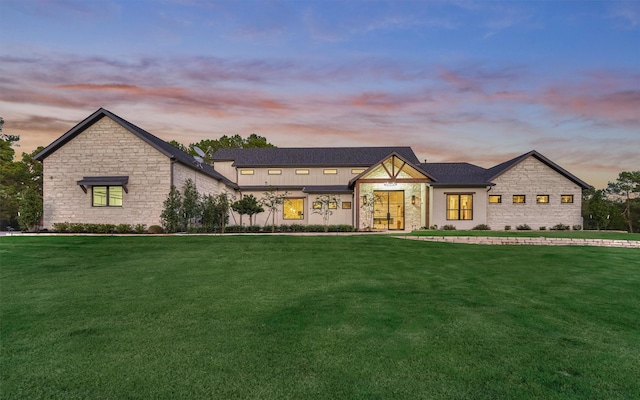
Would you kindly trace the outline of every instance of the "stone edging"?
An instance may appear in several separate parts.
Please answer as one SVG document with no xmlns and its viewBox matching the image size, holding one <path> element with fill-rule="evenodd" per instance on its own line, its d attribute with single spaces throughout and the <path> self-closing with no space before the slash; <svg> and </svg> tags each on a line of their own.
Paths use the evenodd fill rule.
<svg viewBox="0 0 640 400">
<path fill-rule="evenodd" d="M 528 237 L 487 237 L 465 236 L 395 236 L 398 238 L 414 240 L 419 240 L 435 242 L 493 245 L 536 245 L 559 246 L 592 246 L 609 247 L 632 248 L 640 248 L 640 241 L 624 240 L 594 239 L 566 238 Z"/>
</svg>

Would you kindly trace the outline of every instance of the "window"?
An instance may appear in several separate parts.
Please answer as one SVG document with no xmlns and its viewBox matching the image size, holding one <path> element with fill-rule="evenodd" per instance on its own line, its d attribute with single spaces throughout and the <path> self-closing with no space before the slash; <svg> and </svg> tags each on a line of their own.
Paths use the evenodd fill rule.
<svg viewBox="0 0 640 400">
<path fill-rule="evenodd" d="M 300 220 L 304 219 L 304 198 L 285 198 L 283 205 L 283 218 L 286 220 Z"/>
<path fill-rule="evenodd" d="M 337 209 L 337 202 L 332 201 L 330 202 L 329 203 L 328 208 L 331 209 Z"/>
<path fill-rule="evenodd" d="M 522 204 L 526 203 L 526 196 L 524 195 L 513 195 L 513 203 L 516 204 Z"/>
<path fill-rule="evenodd" d="M 447 220 L 473 220 L 473 195 L 469 194 L 447 194 Z"/>
<path fill-rule="evenodd" d="M 296 169 L 295 172 L 296 175 L 309 175 L 309 169 Z"/>
<path fill-rule="evenodd" d="M 312 205 L 312 208 L 315 210 L 321 209 L 322 207 L 322 203 L 318 201 L 314 201 Z"/>
<path fill-rule="evenodd" d="M 359 174 L 365 171 L 365 169 L 363 168 L 358 168 L 354 169 L 351 169 L 351 173 L 354 174 Z"/>
<path fill-rule="evenodd" d="M 250 169 L 244 169 L 240 171 L 241 175 L 254 175 L 254 170 Z"/>
<path fill-rule="evenodd" d="M 561 203 L 573 203 L 574 201 L 574 196 L 572 195 L 561 195 Z"/>
<path fill-rule="evenodd" d="M 498 204 L 502 202 L 502 196 L 500 195 L 489 195 L 489 203 L 492 204 Z"/>
<path fill-rule="evenodd" d="M 269 170 L 268 171 L 268 175 L 280 175 L 282 174 L 282 170 L 278 169 L 271 169 Z"/>
<path fill-rule="evenodd" d="M 337 174 L 337 169 L 324 169 L 323 172 L 323 174 L 328 175 L 332 175 Z"/>
<path fill-rule="evenodd" d="M 545 204 L 549 203 L 549 195 L 537 195 L 536 198 L 536 203 L 539 204 Z"/>
<path fill-rule="evenodd" d="M 351 209 L 352 207 L 352 203 L 350 202 L 342 202 L 342 209 Z"/>
<path fill-rule="evenodd" d="M 92 186 L 92 206 L 97 207 L 122 207 L 123 195 L 123 186 Z"/>
</svg>

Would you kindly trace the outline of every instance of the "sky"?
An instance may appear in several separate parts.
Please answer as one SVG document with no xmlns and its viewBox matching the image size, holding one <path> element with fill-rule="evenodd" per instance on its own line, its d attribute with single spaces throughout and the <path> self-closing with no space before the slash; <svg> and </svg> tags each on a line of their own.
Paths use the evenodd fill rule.
<svg viewBox="0 0 640 400">
<path fill-rule="evenodd" d="M 49 144 L 101 106 L 163 139 L 187 144 L 227 135 L 259 134 L 278 147 L 411 146 L 419 159 L 431 162 L 468 162 L 487 168 L 534 149 L 596 188 L 603 188 L 622 171 L 640 170 L 640 1 L 356 1 L 52 0 L 0 0 L 0 114 L 5 120 L 3 133 L 21 135 L 19 154 Z"/>
</svg>

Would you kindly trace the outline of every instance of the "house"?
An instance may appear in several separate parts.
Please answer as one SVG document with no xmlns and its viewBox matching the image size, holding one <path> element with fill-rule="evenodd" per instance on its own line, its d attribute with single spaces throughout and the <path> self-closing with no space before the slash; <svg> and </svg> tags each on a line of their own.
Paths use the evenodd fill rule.
<svg viewBox="0 0 640 400">
<path fill-rule="evenodd" d="M 150 225 L 159 224 L 164 202 L 172 185 L 181 188 L 187 178 L 193 179 L 201 193 L 214 194 L 224 190 L 235 190 L 236 186 L 210 166 L 199 163 L 191 156 L 105 109 L 99 109 L 48 146 L 34 158 L 43 162 L 43 178 L 44 228 L 52 228 L 53 223 L 61 222 L 80 223 L 141 224 Z"/>
<path fill-rule="evenodd" d="M 164 201 L 172 185 L 181 188 L 187 179 L 192 179 L 201 194 L 227 193 L 238 199 L 248 194 L 261 199 L 268 190 L 286 196 L 276 216 L 266 212 L 257 215 L 257 224 L 322 224 L 322 216 L 314 212 L 320 196 L 332 197 L 330 224 L 350 224 L 360 229 L 409 231 L 425 226 L 453 225 L 458 229 L 469 229 L 484 223 L 495 229 L 527 224 L 535 229 L 541 226 L 551 227 L 557 224 L 581 225 L 581 192 L 590 186 L 539 153 L 532 151 L 488 169 L 468 163 L 421 163 L 410 147 L 287 148 L 221 149 L 211 156 L 213 165 L 205 164 L 107 110 L 99 109 L 39 153 L 35 158 L 43 161 L 44 225 L 49 228 L 56 222 L 159 224 Z M 233 214 L 231 224 L 240 219 Z"/>
</svg>

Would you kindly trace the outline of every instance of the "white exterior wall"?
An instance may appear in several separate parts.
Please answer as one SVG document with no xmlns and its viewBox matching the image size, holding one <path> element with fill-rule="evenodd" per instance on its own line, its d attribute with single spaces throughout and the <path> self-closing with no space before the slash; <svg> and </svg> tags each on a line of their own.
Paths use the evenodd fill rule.
<svg viewBox="0 0 640 400">
<path fill-rule="evenodd" d="M 216 171 L 224 176 L 232 182 L 237 183 L 236 168 L 232 165 L 234 161 L 216 161 L 213 166 Z"/>
<path fill-rule="evenodd" d="M 324 167 L 318 168 L 297 167 L 295 168 L 238 168 L 238 186 L 262 186 L 266 185 L 277 186 L 311 186 L 334 185 L 347 185 L 349 181 L 358 175 L 350 173 L 352 168 L 338 168 L 326 167 L 328 169 L 338 169 L 338 174 L 328 175 L 323 173 Z M 309 175 L 298 175 L 294 172 L 298 169 L 305 169 L 309 170 Z M 241 170 L 254 170 L 254 175 L 242 175 Z M 270 175 L 268 170 L 281 170 L 281 175 Z"/>
<path fill-rule="evenodd" d="M 581 199 L 582 191 L 581 187 L 572 182 L 534 157 L 529 157 L 512 168 L 494 180 L 495 185 L 486 195 L 502 195 L 502 204 L 488 204 L 487 223 L 492 229 L 501 230 L 508 225 L 515 231 L 517 225 L 528 224 L 534 231 L 544 226 L 548 229 L 560 223 L 570 226 L 577 225 L 582 225 L 581 208 Z M 512 195 L 526 195 L 526 204 L 513 204 Z M 536 204 L 536 195 L 550 195 L 548 204 Z M 575 203 L 561 204 L 561 195 L 573 195 Z"/>
<path fill-rule="evenodd" d="M 468 230 L 478 225 L 487 223 L 487 188 L 466 188 L 462 187 L 458 188 L 438 188 L 433 188 L 432 208 L 433 212 L 430 224 L 436 225 L 440 228 L 445 225 L 453 225 L 459 230 Z M 446 203 L 447 194 L 473 194 L 473 220 L 447 220 L 447 201 Z"/>
<path fill-rule="evenodd" d="M 44 226 L 50 230 L 53 223 L 61 222 L 78 223 L 143 224 L 149 225 L 160 224 L 160 214 L 170 187 L 171 163 L 167 157 L 107 117 L 104 117 L 44 159 L 43 168 Z M 86 176 L 129 176 L 128 193 L 123 193 L 123 207 L 93 207 L 91 187 L 86 194 L 76 182 Z"/>
<path fill-rule="evenodd" d="M 322 225 L 324 222 L 321 215 L 313 214 L 312 204 L 319 195 L 304 193 L 300 191 L 290 191 L 286 194 L 288 198 L 300 198 L 304 199 L 304 214 L 303 219 L 284 219 L 283 214 L 283 205 L 278 206 L 278 210 L 275 214 L 275 225 L 292 225 L 296 224 L 305 225 L 310 225 L 315 224 Z M 353 225 L 353 210 L 355 206 L 352 194 L 328 194 L 339 199 L 340 205 L 333 212 L 329 220 L 329 225 L 337 225 L 342 224 Z M 274 223 L 270 214 L 270 210 L 267 209 L 262 213 L 254 215 L 254 224 L 259 226 L 270 225 Z M 232 225 L 240 224 L 240 217 L 236 212 L 230 218 L 229 224 Z M 243 195 L 252 195 L 259 200 L 264 197 L 264 192 L 243 192 Z M 352 202 L 352 209 L 342 209 L 342 202 Z M 243 216 L 242 225 L 249 226 L 249 216 Z M 237 196 L 238 201 L 241 196 Z M 278 193 L 285 193 L 283 191 Z"/>
</svg>

